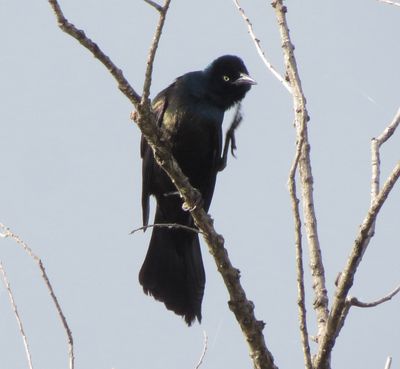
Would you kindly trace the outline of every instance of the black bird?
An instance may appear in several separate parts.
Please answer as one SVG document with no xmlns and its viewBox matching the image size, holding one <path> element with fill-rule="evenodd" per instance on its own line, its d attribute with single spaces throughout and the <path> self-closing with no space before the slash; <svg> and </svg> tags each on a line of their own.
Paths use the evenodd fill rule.
<svg viewBox="0 0 400 369">
<path fill-rule="evenodd" d="M 203 71 L 190 72 L 179 77 L 172 84 L 157 95 L 153 102 L 153 109 L 156 114 L 158 123 L 164 130 L 172 146 L 172 152 L 183 172 L 189 179 L 191 185 L 199 190 L 202 196 L 204 210 L 208 212 L 213 194 L 217 173 L 220 168 L 222 144 L 222 124 L 225 111 L 242 100 L 255 81 L 249 77 L 248 72 L 242 60 L 238 56 L 226 55 L 215 60 Z M 201 305 L 204 292 L 205 276 L 198 235 L 194 232 L 180 228 L 154 227 L 147 254 L 139 274 L 139 280 L 145 293 L 164 303 L 167 308 L 184 317 L 186 323 L 190 326 L 196 317 L 201 323 Z M 152 150 L 142 136 L 141 147 L 141 154 L 143 161 L 142 205 L 144 226 L 148 224 L 150 195 L 154 195 L 157 202 L 154 223 L 174 223 L 194 227 L 194 223 L 189 212 L 182 209 L 182 201 L 175 187 L 167 175 L 154 160 Z"/>
</svg>

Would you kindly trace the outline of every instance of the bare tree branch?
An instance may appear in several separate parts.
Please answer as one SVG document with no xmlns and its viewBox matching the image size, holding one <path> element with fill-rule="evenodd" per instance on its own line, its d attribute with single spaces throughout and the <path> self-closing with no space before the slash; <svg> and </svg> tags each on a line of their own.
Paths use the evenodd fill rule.
<svg viewBox="0 0 400 369">
<path fill-rule="evenodd" d="M 306 107 L 306 100 L 303 92 L 294 54 L 294 48 L 290 39 L 289 30 L 286 19 L 287 8 L 283 4 L 283 0 L 273 0 L 272 5 L 275 10 L 281 37 L 286 71 L 292 91 L 294 112 L 295 112 L 295 125 L 297 133 L 297 141 L 302 142 L 299 163 L 303 204 L 304 219 L 310 255 L 310 264 L 313 281 L 313 286 L 315 295 L 314 306 L 317 316 L 317 320 L 318 330 L 317 339 L 323 334 L 328 316 L 328 298 L 325 283 L 325 275 L 318 235 L 316 215 L 314 207 L 313 188 L 313 180 L 310 156 L 310 145 L 308 140 L 307 123 L 309 119 L 308 113 Z"/>
<path fill-rule="evenodd" d="M 315 361 L 314 366 L 320 369 L 325 369 L 328 360 L 336 339 L 340 331 L 339 324 L 343 319 L 342 317 L 345 306 L 348 293 L 353 284 L 355 274 L 370 240 L 370 230 L 374 223 L 380 210 L 400 175 L 400 161 L 399 161 L 388 178 L 383 187 L 376 197 L 367 214 L 360 228 L 351 253 L 348 259 L 347 264 L 339 279 L 327 326 L 325 334 L 323 335 Z"/>
<path fill-rule="evenodd" d="M 386 361 L 384 369 L 390 369 L 392 361 L 392 357 L 390 356 L 389 355 Z"/>
<path fill-rule="evenodd" d="M 56 296 L 45 269 L 41 260 L 32 250 L 18 235 L 14 233 L 7 227 L 0 223 L 0 228 L 2 231 L 1 233 L 6 237 L 13 239 L 18 245 L 22 247 L 25 252 L 36 262 L 39 267 L 43 279 L 49 292 L 58 313 L 67 336 L 67 340 L 69 361 L 69 368 L 74 369 L 74 364 L 75 360 L 74 355 L 74 350 L 72 333 L 70 329 L 64 314 Z"/>
<path fill-rule="evenodd" d="M 362 302 L 355 297 L 353 297 L 349 298 L 349 301 L 352 306 L 354 306 L 362 308 L 368 308 L 375 307 L 381 304 L 391 300 L 396 294 L 400 292 L 400 284 L 399 286 L 387 295 L 383 297 L 382 298 L 372 302 Z"/>
<path fill-rule="evenodd" d="M 27 359 L 29 368 L 33 369 L 32 359 L 27 338 L 24 330 L 22 321 L 20 318 L 18 311 L 9 282 L 5 271 L 2 263 L 0 260 L 0 270 L 5 287 L 7 290 L 9 298 L 19 329 L 22 338 Z"/>
<path fill-rule="evenodd" d="M 325 363 L 329 360 L 329 356 L 338 335 L 344 323 L 350 308 L 353 305 L 351 299 L 347 298 L 349 290 L 353 284 L 355 274 L 359 264 L 374 234 L 375 222 L 377 216 L 383 204 L 400 175 L 400 160 L 388 178 L 381 191 L 379 193 L 380 181 L 380 157 L 379 152 L 380 146 L 388 140 L 393 134 L 400 122 L 400 108 L 392 121 L 382 133 L 376 138 L 372 139 L 371 145 L 372 161 L 371 165 L 372 169 L 371 190 L 371 203 L 369 211 L 361 226 L 350 256 L 344 271 L 340 274 L 337 285 L 335 296 L 327 326 L 326 333 L 320 346 L 315 362 L 317 368 L 324 368 Z"/>
<path fill-rule="evenodd" d="M 202 233 L 202 232 L 195 228 L 180 224 L 176 223 L 156 223 L 137 228 L 131 231 L 130 234 L 133 234 L 141 230 L 147 230 L 147 228 L 151 228 L 155 227 L 162 228 L 168 228 L 172 229 L 174 228 L 178 228 L 190 231 L 196 233 Z"/>
<path fill-rule="evenodd" d="M 202 364 L 207 351 L 208 345 L 208 337 L 206 331 L 203 331 L 203 335 L 204 339 L 203 344 L 203 349 L 200 357 L 198 362 L 195 367 L 195 369 L 199 369 L 201 365 Z"/>
<path fill-rule="evenodd" d="M 299 207 L 299 200 L 296 193 L 296 184 L 295 177 L 301 153 L 302 144 L 303 144 L 302 140 L 297 141 L 295 158 L 289 173 L 289 177 L 288 184 L 295 224 L 296 263 L 297 283 L 298 296 L 297 303 L 299 311 L 300 329 L 301 338 L 305 365 L 306 369 L 312 369 L 312 365 L 306 317 L 304 277 L 304 268 L 302 244 L 301 221 Z"/>
<path fill-rule="evenodd" d="M 290 85 L 280 74 L 268 60 L 263 49 L 261 48 L 260 41 L 256 36 L 254 32 L 252 24 L 250 20 L 241 6 L 238 0 L 233 0 L 234 3 L 239 12 L 246 23 L 247 24 L 248 32 L 251 37 L 253 41 L 257 51 L 261 59 L 270 71 L 283 85 L 291 94 L 292 90 Z"/>
<path fill-rule="evenodd" d="M 380 2 L 396 6 L 399 6 L 400 8 L 400 3 L 395 2 L 390 0 L 377 0 Z"/>
<path fill-rule="evenodd" d="M 146 72 L 145 73 L 145 79 L 144 83 L 142 96 L 141 100 L 141 104 L 148 104 L 150 107 L 149 97 L 150 93 L 150 89 L 152 78 L 153 66 L 156 52 L 158 48 L 159 41 L 161 36 L 169 6 L 171 0 L 165 0 L 164 5 L 159 11 L 160 12 L 160 16 L 155 33 L 148 56 Z M 151 2 L 144 0 L 153 6 L 155 6 L 151 0 Z"/>
<path fill-rule="evenodd" d="M 371 140 L 371 148 L 372 162 L 371 167 L 372 167 L 371 190 L 371 203 L 374 201 L 379 191 L 380 183 L 380 153 L 379 149 L 393 134 L 399 125 L 400 123 L 400 108 L 399 108 L 392 121 L 378 137 Z"/>
<path fill-rule="evenodd" d="M 153 7 L 159 12 L 161 13 L 163 11 L 163 7 L 161 6 L 157 3 L 151 0 L 143 0 L 147 3 Z"/>
<path fill-rule="evenodd" d="M 371 140 L 371 205 L 375 201 L 380 189 L 380 176 L 381 172 L 380 147 L 392 136 L 399 125 L 400 121 L 400 107 L 392 120 L 392 121 L 384 130 L 379 136 Z M 373 223 L 370 229 L 369 233 L 368 238 L 365 242 L 367 246 L 374 235 L 375 231 L 375 223 Z"/>
<path fill-rule="evenodd" d="M 254 304 L 247 299 L 245 292 L 240 283 L 240 275 L 238 270 L 232 266 L 227 251 L 224 247 L 224 238 L 215 231 L 211 217 L 207 215 L 203 208 L 198 206 L 201 196 L 197 190 L 193 188 L 173 157 L 167 140 L 163 138 L 162 132 L 158 129 L 154 115 L 146 99 L 144 99 L 144 104 L 140 104 L 140 98 L 125 79 L 119 77 L 123 74 L 110 61 L 112 68 L 108 67 L 104 60 L 109 61 L 108 57 L 94 43 L 86 37 L 83 31 L 78 31 L 75 26 L 66 21 L 56 0 L 49 0 L 58 20 L 60 28 L 76 39 L 85 47 L 92 51 L 94 44 L 97 50 L 92 54 L 101 61 L 119 82 L 119 88 L 133 104 L 137 111 L 135 120 L 143 135 L 153 150 L 154 157 L 159 166 L 165 171 L 178 190 L 185 205 L 189 209 L 196 225 L 203 234 L 210 252 L 213 256 L 218 270 L 222 276 L 230 296 L 229 306 L 236 318 L 248 343 L 251 357 L 256 369 L 275 369 L 273 356 L 266 347 L 262 331 L 265 324 L 257 320 L 254 314 Z M 121 73 L 115 73 L 116 69 Z"/>
</svg>

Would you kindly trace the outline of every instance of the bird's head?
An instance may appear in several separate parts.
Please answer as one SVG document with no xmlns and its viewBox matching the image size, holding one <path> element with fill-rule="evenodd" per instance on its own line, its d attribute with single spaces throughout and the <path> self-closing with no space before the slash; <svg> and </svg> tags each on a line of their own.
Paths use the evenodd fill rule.
<svg viewBox="0 0 400 369">
<path fill-rule="evenodd" d="M 247 68 L 239 57 L 231 55 L 226 55 L 218 58 L 211 63 L 204 71 L 208 78 L 209 90 L 211 93 L 212 100 L 226 110 L 244 98 L 245 94 L 250 90 L 251 86 L 257 83 L 248 74 Z"/>
</svg>

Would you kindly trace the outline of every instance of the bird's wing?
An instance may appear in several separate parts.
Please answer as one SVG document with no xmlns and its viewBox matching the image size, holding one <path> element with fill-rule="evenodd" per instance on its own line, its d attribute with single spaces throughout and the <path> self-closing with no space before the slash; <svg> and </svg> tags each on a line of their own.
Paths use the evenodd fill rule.
<svg viewBox="0 0 400 369">
<path fill-rule="evenodd" d="M 209 176 L 207 176 L 207 183 L 203 191 L 204 208 L 207 213 L 210 206 L 214 191 L 216 181 L 216 177 L 220 167 L 221 163 L 222 141 L 222 127 L 223 114 L 221 119 L 215 118 L 214 124 L 214 128 L 212 132 L 212 139 L 211 144 L 213 149 L 212 156 L 212 167 L 211 172 Z"/>
<path fill-rule="evenodd" d="M 140 148 L 141 156 L 143 161 L 142 166 L 142 213 L 143 225 L 148 226 L 149 210 L 149 199 L 152 192 L 152 184 L 153 180 L 154 166 L 156 165 L 151 147 L 148 144 L 146 140 L 142 134 Z M 163 117 L 168 104 L 168 93 L 173 84 L 166 89 L 159 93 L 154 100 L 152 106 L 154 112 L 156 116 L 156 122 L 159 127 L 162 125 Z"/>
</svg>

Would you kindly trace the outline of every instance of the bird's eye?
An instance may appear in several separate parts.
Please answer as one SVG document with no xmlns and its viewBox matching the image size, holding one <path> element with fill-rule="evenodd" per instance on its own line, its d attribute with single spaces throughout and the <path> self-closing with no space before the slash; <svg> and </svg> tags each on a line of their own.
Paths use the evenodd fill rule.
<svg viewBox="0 0 400 369">
<path fill-rule="evenodd" d="M 227 82 L 231 79 L 227 76 L 225 75 L 224 74 L 223 79 L 226 83 Z"/>
</svg>

